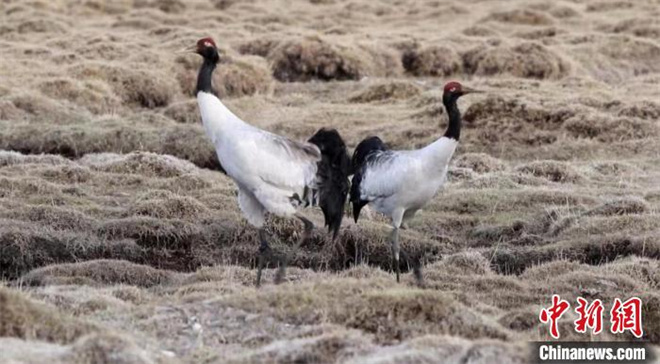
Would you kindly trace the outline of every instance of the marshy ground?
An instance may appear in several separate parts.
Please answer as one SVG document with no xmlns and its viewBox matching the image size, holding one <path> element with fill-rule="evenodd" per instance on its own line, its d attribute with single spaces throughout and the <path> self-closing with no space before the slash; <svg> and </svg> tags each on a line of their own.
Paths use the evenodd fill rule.
<svg viewBox="0 0 660 364">
<path fill-rule="evenodd" d="M 660 345 L 660 4 L 657 0 L 615 1 L 564 0 L 560 1 L 267 0 L 5 1 L 0 5 L 0 182 L 0 362 L 22 363 L 158 363 L 343 362 L 360 363 L 458 363 L 527 362 L 527 341 L 548 339 L 547 328 L 539 323 L 538 312 L 555 293 L 573 303 L 577 296 L 601 299 L 607 306 L 614 298 L 641 297 L 646 340 Z M 274 266 L 266 272 L 267 285 L 255 289 L 256 232 L 241 217 L 233 184 L 218 171 L 212 144 L 205 138 L 192 92 L 200 57 L 175 53 L 204 36 L 214 36 L 223 55 L 214 80 L 221 98 L 243 120 L 302 141 L 324 126 L 336 127 L 352 149 L 365 136 L 379 135 L 394 148 L 418 148 L 440 136 L 447 120 L 440 102 L 441 86 L 450 78 L 487 92 L 460 99 L 465 125 L 445 190 L 401 233 L 402 248 L 424 260 L 425 289 L 416 288 L 410 273 L 397 285 L 391 272 L 386 220 L 372 212 L 356 225 L 347 217 L 336 243 L 321 229 L 294 255 L 286 283 L 273 286 Z M 296 222 L 271 219 L 271 231 L 279 240 L 273 248 L 284 253 L 302 228 Z M 630 336 L 575 334 L 572 309 L 561 321 L 562 340 L 629 340 Z M 321 211 L 307 211 L 317 226 L 323 226 Z"/>
</svg>

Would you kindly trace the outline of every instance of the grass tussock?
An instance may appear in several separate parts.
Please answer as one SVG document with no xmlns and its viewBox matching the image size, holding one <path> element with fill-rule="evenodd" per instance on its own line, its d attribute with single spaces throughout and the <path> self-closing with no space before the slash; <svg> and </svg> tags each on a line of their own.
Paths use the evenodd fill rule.
<svg viewBox="0 0 660 364">
<path fill-rule="evenodd" d="M 494 75 L 507 74 L 518 77 L 541 79 L 558 79 L 567 76 L 570 71 L 570 65 L 558 55 L 549 49 L 540 44 L 532 42 L 526 42 L 510 47 L 506 47 L 502 46 L 493 48 L 481 47 L 473 49 L 464 54 L 463 59 L 465 69 L 467 73 L 485 76 L 486 75 Z"/>
<path fill-rule="evenodd" d="M 515 9 L 515 10 L 495 12 L 488 16 L 486 20 L 496 21 L 497 22 L 521 25 L 541 26 L 554 24 L 552 18 L 542 12 L 526 9 Z"/>
<path fill-rule="evenodd" d="M 95 114 L 102 114 L 111 113 L 120 109 L 122 101 L 111 87 L 106 82 L 97 80 L 81 81 L 69 78 L 61 78 L 57 79 L 44 81 L 40 84 L 40 91 L 47 96 L 57 100 L 67 101 L 85 108 Z"/>
<path fill-rule="evenodd" d="M 272 64 L 273 76 L 277 80 L 287 82 L 303 82 L 315 79 L 324 81 L 335 80 L 358 80 L 366 76 L 373 76 L 384 75 L 397 70 L 386 67 L 396 63 L 393 59 L 393 55 L 385 51 L 356 46 L 350 47 L 332 43 L 317 37 L 307 37 L 309 38 L 294 39 L 282 42 L 270 52 L 268 58 Z"/>
<path fill-rule="evenodd" d="M 155 191 L 141 195 L 128 211 L 129 215 L 136 216 L 147 216 L 164 219 L 184 218 L 191 219 L 199 218 L 204 216 L 208 216 L 210 211 L 206 206 L 197 200 L 191 197 L 182 196 L 178 196 L 168 191 Z"/>
<path fill-rule="evenodd" d="M 92 260 L 87 262 L 53 265 L 33 270 L 21 277 L 21 281 L 28 285 L 39 286 L 70 284 L 101 285 L 109 285 L 122 284 L 140 287 L 150 287 L 158 285 L 167 285 L 175 280 L 176 273 L 119 260 Z"/>
<path fill-rule="evenodd" d="M 303 283 L 304 289 L 298 285 L 290 285 L 285 289 L 267 294 L 261 291 L 242 297 L 232 297 L 227 303 L 250 310 L 266 313 L 288 320 L 302 323 L 317 320 L 322 317 L 336 323 L 363 330 L 375 334 L 377 339 L 385 342 L 432 333 L 460 332 L 462 336 L 473 338 L 481 337 L 502 338 L 507 336 L 506 332 L 483 321 L 480 316 L 442 293 L 426 290 L 406 290 L 396 289 L 382 290 L 383 280 L 377 286 L 364 284 L 358 281 L 344 279 L 340 285 L 327 283 L 309 284 Z M 337 289 L 343 290 L 344 294 L 338 295 Z"/>
<path fill-rule="evenodd" d="M 615 142 L 624 140 L 643 139 L 658 135 L 659 129 L 655 123 L 641 119 L 631 118 L 626 117 L 622 118 L 617 118 L 587 115 L 576 115 L 565 122 L 564 127 L 571 135 L 581 138 L 592 138 L 602 142 Z"/>
<path fill-rule="evenodd" d="M 595 207 L 587 212 L 586 215 L 602 215 L 606 216 L 630 214 L 642 214 L 649 211 L 650 209 L 646 201 L 638 197 L 629 197 L 627 198 L 619 198 L 607 201 L 600 205 Z"/>
<path fill-rule="evenodd" d="M 576 183 L 581 181 L 584 177 L 576 170 L 566 163 L 546 160 L 547 161 L 535 161 L 517 167 L 516 170 L 519 172 L 548 179 L 549 181 L 563 183 Z"/>
<path fill-rule="evenodd" d="M 658 96 L 660 49 L 654 0 L 547 3 L 482 1 L 470 7 L 457 1 L 383 2 L 316 0 L 298 3 L 295 11 L 264 0 L 192 2 L 178 0 L 11 2 L 2 8 L 8 20 L 0 26 L 2 84 L 0 88 L 0 278 L 0 360 L 33 363 L 138 363 L 369 362 L 526 363 L 528 338 L 546 339 L 547 328 L 538 322 L 538 312 L 555 293 L 572 302 L 575 297 L 642 297 L 646 340 L 658 344 L 659 231 Z M 346 218 L 337 240 L 329 239 L 317 207 L 302 211 L 318 226 L 307 243 L 293 251 L 302 227 L 297 220 L 270 217 L 267 225 L 274 257 L 267 262 L 261 289 L 254 288 L 258 232 L 246 223 L 237 204 L 235 184 L 218 172 L 220 164 L 201 124 L 194 92 L 201 57 L 174 53 L 204 36 L 212 36 L 222 49 L 212 83 L 224 103 L 238 116 L 258 127 L 303 141 L 320 127 L 337 127 L 350 149 L 367 135 L 378 135 L 396 150 L 422 147 L 441 136 L 447 121 L 440 91 L 449 78 L 485 91 L 459 100 L 464 120 L 460 143 L 443 190 L 400 231 L 402 283 L 395 282 L 388 241 L 389 224 L 381 215 L 367 209 L 357 225 Z M 562 340 L 624 340 L 605 331 L 596 337 L 575 333 L 569 316 L 562 324 Z M 281 257 L 288 252 L 291 258 L 284 284 L 272 284 Z M 427 289 L 417 288 L 410 268 L 420 261 Z"/>
<path fill-rule="evenodd" d="M 430 76 L 445 77 L 462 72 L 462 60 L 456 51 L 450 48 L 443 46 L 431 46 L 421 49 L 415 49 L 404 52 L 402 59 L 402 63 L 405 70 L 409 73 L 415 76 Z"/>
<path fill-rule="evenodd" d="M 87 63 L 72 67 L 68 73 L 73 77 L 77 79 L 86 81 L 91 80 L 96 80 L 105 82 L 111 85 L 115 93 L 121 96 L 123 102 L 129 105 L 150 108 L 166 106 L 172 101 L 177 86 L 167 77 L 161 71 L 137 69 L 100 63 Z"/>
<path fill-rule="evenodd" d="M 93 326 L 60 312 L 53 308 L 29 298 L 24 294 L 0 286 L 0 302 L 3 308 L 0 314 L 0 337 L 12 337 L 45 341 L 59 343 L 68 343 L 88 333 L 95 331 Z"/>
<path fill-rule="evenodd" d="M 413 84 L 408 82 L 389 82 L 391 83 L 379 84 L 368 87 L 368 88 L 355 94 L 349 98 L 349 101 L 355 103 L 362 103 L 395 100 L 403 100 L 412 98 L 421 94 L 421 89 Z"/>
<path fill-rule="evenodd" d="M 271 89 L 272 79 L 264 60 L 254 57 L 249 56 L 243 57 L 237 57 L 230 54 L 221 56 L 221 60 L 213 77 L 214 88 L 218 95 L 223 98 L 232 97 L 239 97 L 266 93 Z M 184 95 L 194 95 L 197 75 L 201 62 L 200 56 L 182 56 L 177 59 L 177 80 Z M 189 118 L 194 116 L 198 111 L 195 103 L 195 108 L 190 110 L 192 115 L 186 116 Z"/>
<path fill-rule="evenodd" d="M 137 174 L 145 176 L 164 177 L 178 177 L 191 172 L 197 168 L 194 165 L 184 160 L 165 155 L 158 155 L 154 153 L 132 153 L 127 155 L 103 154 L 88 155 L 81 159 L 80 163 L 98 171 L 127 174 Z"/>
<path fill-rule="evenodd" d="M 501 171 L 505 169 L 506 165 L 498 159 L 484 153 L 467 153 L 459 156 L 458 155 L 453 164 L 458 167 L 471 169 L 475 172 L 480 173 L 487 173 Z"/>
</svg>

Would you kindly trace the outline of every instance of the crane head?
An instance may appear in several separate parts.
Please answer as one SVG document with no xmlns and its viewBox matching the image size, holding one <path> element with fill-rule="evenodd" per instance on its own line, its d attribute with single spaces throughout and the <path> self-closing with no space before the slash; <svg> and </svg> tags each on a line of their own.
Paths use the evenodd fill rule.
<svg viewBox="0 0 660 364">
<path fill-rule="evenodd" d="M 217 62 L 219 57 L 217 47 L 215 41 L 210 37 L 206 37 L 197 41 L 195 45 L 187 48 L 178 53 L 195 53 L 201 55 L 202 57 L 211 59 Z"/>
<path fill-rule="evenodd" d="M 444 87 L 444 94 L 450 96 L 459 97 L 469 93 L 481 93 L 482 91 L 477 90 L 467 87 L 463 86 L 458 82 L 452 81 L 447 83 Z"/>
<path fill-rule="evenodd" d="M 206 37 L 197 41 L 196 46 L 196 53 L 201 54 L 208 48 L 215 48 L 217 49 L 216 43 L 214 41 L 211 37 Z"/>
</svg>

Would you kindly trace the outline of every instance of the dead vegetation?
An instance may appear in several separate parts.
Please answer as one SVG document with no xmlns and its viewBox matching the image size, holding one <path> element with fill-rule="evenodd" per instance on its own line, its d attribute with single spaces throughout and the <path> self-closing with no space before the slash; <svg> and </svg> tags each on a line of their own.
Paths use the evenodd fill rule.
<svg viewBox="0 0 660 364">
<path fill-rule="evenodd" d="M 333 80 L 358 80 L 367 76 L 385 76 L 396 73 L 398 70 L 394 67 L 397 63 L 394 54 L 385 50 L 373 49 L 368 46 L 361 46 L 355 45 L 351 47 L 332 43 L 317 37 L 300 38 L 281 42 L 273 50 L 268 53 L 268 58 L 272 63 L 273 77 L 278 80 L 286 82 L 318 80 L 326 81 Z"/>
<path fill-rule="evenodd" d="M 0 299 L 3 309 L 0 315 L 0 337 L 14 337 L 24 339 L 39 340 L 58 343 L 68 343 L 85 334 L 96 330 L 93 326 L 58 311 L 42 303 L 33 300 L 21 294 L 0 286 Z"/>
<path fill-rule="evenodd" d="M 525 2 L 488 1 L 475 4 L 432 2 L 299 1 L 285 5 L 260 0 L 95 2 L 9 2 L 0 5 L 3 55 L 0 60 L 0 307 L 0 362 L 41 363 L 82 363 L 433 362 L 440 357 L 447 363 L 527 363 L 526 341 L 547 338 L 547 328 L 538 323 L 538 311 L 555 292 L 571 302 L 577 295 L 610 299 L 638 296 L 643 299 L 645 339 L 657 346 L 660 242 L 658 144 L 660 48 L 653 1 Z M 351 148 L 367 135 L 379 135 L 395 149 L 423 147 L 441 135 L 447 120 L 441 101 L 442 85 L 451 79 L 487 92 L 460 99 L 465 125 L 445 189 L 401 231 L 403 283 L 395 284 L 386 238 L 389 226 L 377 213 L 365 213 L 357 226 L 346 218 L 338 240 L 331 241 L 323 229 L 316 229 L 310 241 L 294 253 L 290 248 L 301 232 L 297 222 L 272 218 L 268 226 L 276 255 L 293 254 L 286 283 L 274 286 L 277 259 L 268 261 L 263 289 L 254 289 L 257 234 L 241 217 L 234 185 L 217 171 L 219 163 L 203 129 L 193 95 L 200 57 L 174 53 L 203 36 L 213 36 L 221 49 L 221 61 L 213 78 L 216 90 L 230 110 L 254 125 L 304 141 L 320 126 L 337 127 Z M 627 338 L 604 333 L 595 337 L 575 334 L 568 318 L 562 325 L 562 340 L 607 340 Z M 420 258 L 427 288 L 416 288 L 409 268 Z M 319 227 L 323 216 L 313 208 L 305 211 Z"/>
<path fill-rule="evenodd" d="M 406 71 L 415 76 L 429 76 L 446 77 L 462 72 L 462 61 L 457 52 L 450 48 L 441 46 L 433 46 L 418 50 L 417 49 L 404 52 L 402 59 L 403 66 Z"/>
<path fill-rule="evenodd" d="M 68 72 L 73 78 L 81 80 L 98 80 L 107 82 L 113 87 L 115 94 L 119 95 L 125 104 L 149 108 L 153 108 L 167 106 L 172 99 L 175 92 L 175 85 L 170 78 L 161 73 L 151 70 L 136 70 L 132 68 L 111 65 L 99 63 L 89 63 L 72 67 Z M 94 100 L 89 100 L 91 104 L 95 104 Z"/>
<path fill-rule="evenodd" d="M 406 82 L 391 82 L 389 83 L 379 84 L 371 86 L 364 90 L 357 93 L 349 98 L 349 102 L 359 103 L 385 101 L 410 99 L 421 94 L 421 89 L 413 84 Z"/>
<path fill-rule="evenodd" d="M 564 77 L 570 73 L 570 65 L 559 56 L 540 44 L 532 42 L 526 42 L 510 47 L 501 46 L 495 47 L 478 47 L 467 52 L 463 58 L 464 66 L 467 73 L 485 76 L 492 75 L 507 74 L 518 77 L 541 79 L 556 79 Z"/>
</svg>

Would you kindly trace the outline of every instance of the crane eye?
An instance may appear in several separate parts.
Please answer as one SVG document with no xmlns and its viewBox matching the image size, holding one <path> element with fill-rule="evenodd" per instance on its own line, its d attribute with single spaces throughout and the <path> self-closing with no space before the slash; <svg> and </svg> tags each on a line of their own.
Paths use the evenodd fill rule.
<svg viewBox="0 0 660 364">
<path fill-rule="evenodd" d="M 453 87 L 452 88 L 451 87 L 449 91 L 452 92 L 456 91 L 456 89 L 457 88 Z"/>
</svg>

